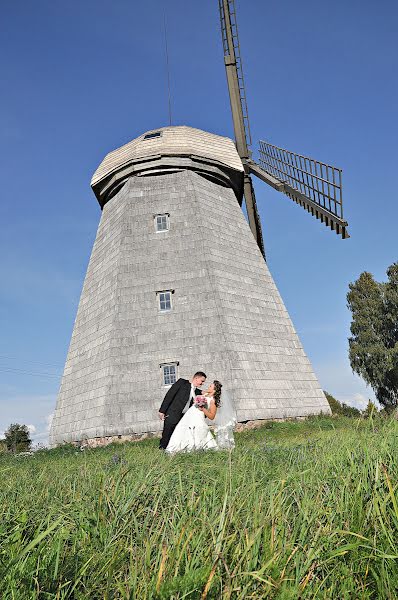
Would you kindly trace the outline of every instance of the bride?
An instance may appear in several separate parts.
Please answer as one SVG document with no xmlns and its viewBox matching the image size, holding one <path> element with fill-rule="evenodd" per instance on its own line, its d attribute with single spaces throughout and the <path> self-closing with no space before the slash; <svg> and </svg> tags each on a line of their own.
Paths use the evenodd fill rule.
<svg viewBox="0 0 398 600">
<path fill-rule="evenodd" d="M 207 401 L 205 407 L 199 407 L 194 404 L 191 406 L 177 425 L 170 439 L 166 452 L 171 453 L 201 449 L 214 449 L 218 448 L 218 444 L 212 434 L 208 425 L 205 420 L 206 416 L 211 422 L 215 419 L 220 402 L 222 385 L 219 381 L 215 380 L 204 394 Z"/>
</svg>

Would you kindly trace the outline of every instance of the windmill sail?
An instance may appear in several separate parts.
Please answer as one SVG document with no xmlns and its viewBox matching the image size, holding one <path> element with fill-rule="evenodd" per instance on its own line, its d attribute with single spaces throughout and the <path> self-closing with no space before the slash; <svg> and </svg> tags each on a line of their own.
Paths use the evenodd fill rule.
<svg viewBox="0 0 398 600">
<path fill-rule="evenodd" d="M 241 56 L 235 7 L 234 0 L 219 0 L 219 5 L 221 29 L 224 55 L 231 105 L 237 150 L 241 158 L 250 156 L 249 148 L 252 142 L 250 128 Z"/>
<path fill-rule="evenodd" d="M 260 157 L 259 164 L 252 159 L 250 148 L 251 138 L 237 24 L 235 5 L 234 0 L 219 0 L 220 20 L 225 63 L 235 136 L 236 147 L 245 169 L 245 198 L 250 228 L 263 254 L 264 248 L 260 222 L 253 188 L 250 178 L 251 173 L 285 194 L 322 222 L 344 238 L 348 238 L 347 223 L 343 217 L 342 188 L 342 170 L 337 168 L 304 156 L 283 149 L 261 140 L 259 151 Z"/>
<path fill-rule="evenodd" d="M 259 159 L 260 165 L 251 160 L 247 161 L 250 172 L 258 176 L 277 190 L 282 192 L 304 208 L 323 223 L 345 239 L 349 237 L 347 229 L 348 224 L 343 217 L 342 182 L 342 170 L 336 167 L 284 149 L 260 140 Z"/>
<path fill-rule="evenodd" d="M 230 99 L 236 146 L 239 155 L 243 163 L 250 158 L 251 154 L 250 148 L 251 138 L 241 56 L 234 0 L 219 0 L 220 19 L 225 65 Z M 244 194 L 250 228 L 265 259 L 264 246 L 260 221 L 254 191 L 249 172 L 246 172 L 244 179 Z"/>
</svg>

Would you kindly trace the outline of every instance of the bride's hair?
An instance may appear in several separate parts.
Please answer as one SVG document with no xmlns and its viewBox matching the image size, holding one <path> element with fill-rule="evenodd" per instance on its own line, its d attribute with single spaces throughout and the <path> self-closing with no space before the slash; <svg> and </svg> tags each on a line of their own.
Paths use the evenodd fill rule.
<svg viewBox="0 0 398 600">
<path fill-rule="evenodd" d="M 214 382 L 215 390 L 213 395 L 216 407 L 219 407 L 221 403 L 220 398 L 221 400 L 221 393 L 222 385 L 218 380 L 214 380 Z"/>
</svg>

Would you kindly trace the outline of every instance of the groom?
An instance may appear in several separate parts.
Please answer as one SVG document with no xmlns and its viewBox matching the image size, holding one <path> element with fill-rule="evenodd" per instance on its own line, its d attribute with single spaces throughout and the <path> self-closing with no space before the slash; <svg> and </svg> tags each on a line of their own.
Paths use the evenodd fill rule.
<svg viewBox="0 0 398 600">
<path fill-rule="evenodd" d="M 194 374 L 191 380 L 181 378 L 174 383 L 167 392 L 159 410 L 159 417 L 164 423 L 162 436 L 159 447 L 160 449 L 165 450 L 168 444 L 172 434 L 176 426 L 193 401 L 194 397 L 202 393 L 199 387 L 203 385 L 206 379 L 206 373 L 199 371 Z"/>
</svg>

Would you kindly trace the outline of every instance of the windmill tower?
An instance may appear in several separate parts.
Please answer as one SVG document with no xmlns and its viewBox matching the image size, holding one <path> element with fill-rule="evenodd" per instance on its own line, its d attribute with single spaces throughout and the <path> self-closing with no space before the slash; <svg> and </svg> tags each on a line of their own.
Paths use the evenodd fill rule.
<svg viewBox="0 0 398 600">
<path fill-rule="evenodd" d="M 149 131 L 107 155 L 94 174 L 91 184 L 103 212 L 85 279 L 50 434 L 50 444 L 88 440 L 94 444 L 161 430 L 157 412 L 167 388 L 179 377 L 188 377 L 198 369 L 223 382 L 233 397 L 239 421 L 303 416 L 331 412 L 266 264 L 251 175 L 255 175 L 293 199 L 343 237 L 348 237 L 342 215 L 340 170 L 260 142 L 260 165 L 254 162 L 249 151 L 250 136 L 234 7 L 232 0 L 219 0 L 225 59 L 236 141 L 186 126 L 171 126 Z M 249 224 L 241 211 L 244 196 Z"/>
</svg>

